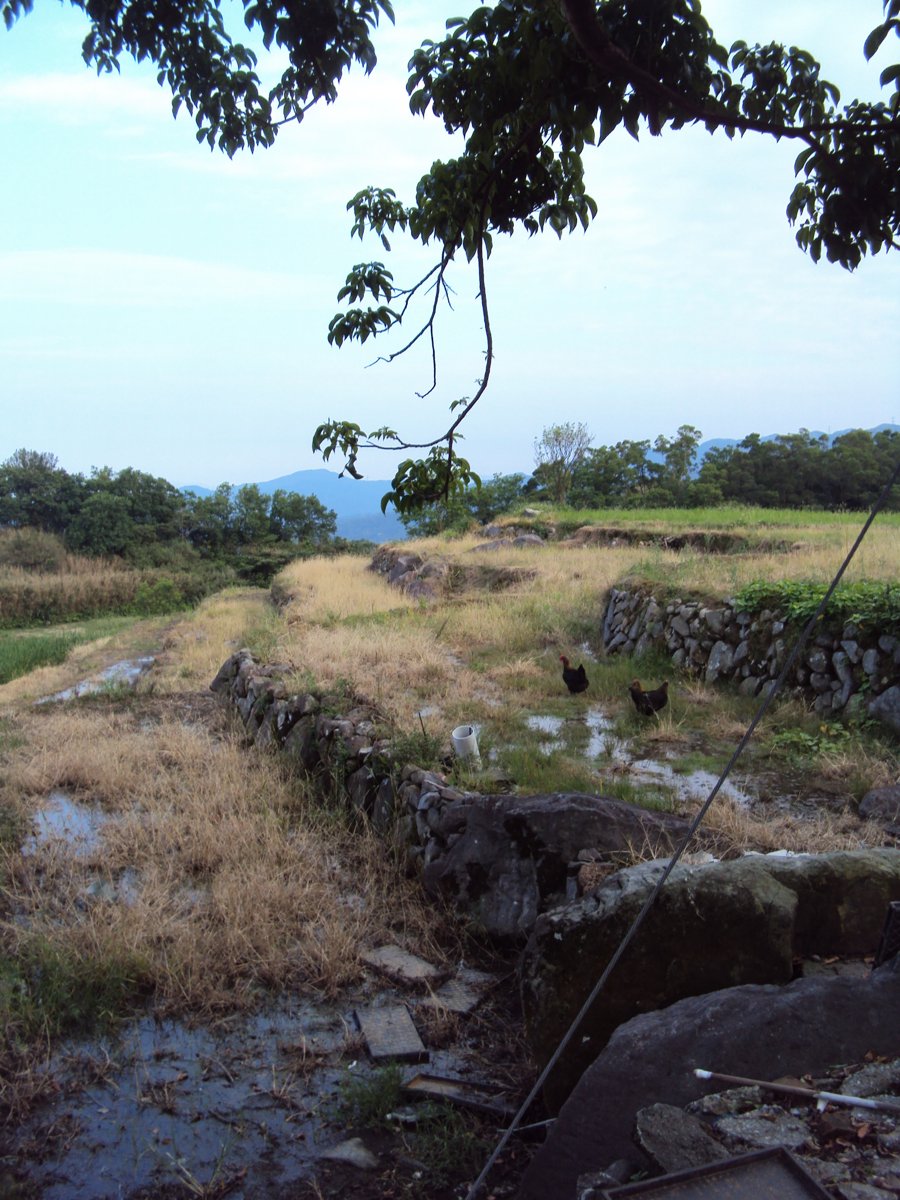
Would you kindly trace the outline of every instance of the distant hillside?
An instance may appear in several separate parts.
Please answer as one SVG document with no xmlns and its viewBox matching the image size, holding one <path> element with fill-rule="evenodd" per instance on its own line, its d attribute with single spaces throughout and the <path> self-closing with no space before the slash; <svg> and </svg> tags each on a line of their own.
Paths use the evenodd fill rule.
<svg viewBox="0 0 900 1200">
<path fill-rule="evenodd" d="M 314 495 L 324 506 L 337 513 L 337 532 L 339 536 L 351 539 L 364 539 L 376 542 L 405 539 L 406 532 L 395 511 L 391 507 L 383 514 L 380 507 L 382 496 L 391 488 L 388 480 L 354 480 L 323 468 L 300 471 L 256 484 L 263 493 L 269 495 L 279 489 L 304 495 Z M 212 489 L 197 485 L 185 485 L 180 490 L 206 496 L 212 494 Z"/>
</svg>

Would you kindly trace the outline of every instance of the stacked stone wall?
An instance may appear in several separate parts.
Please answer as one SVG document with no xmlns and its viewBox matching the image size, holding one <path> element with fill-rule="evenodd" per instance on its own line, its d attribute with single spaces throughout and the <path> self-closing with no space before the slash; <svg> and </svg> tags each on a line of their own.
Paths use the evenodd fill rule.
<svg viewBox="0 0 900 1200">
<path fill-rule="evenodd" d="M 679 599 L 663 602 L 644 590 L 613 589 L 609 593 L 602 629 L 602 641 L 607 653 L 621 653 L 638 657 L 652 650 L 667 654 L 675 666 L 700 677 L 706 682 L 730 681 L 746 694 L 756 695 L 772 685 L 787 661 L 793 640 L 783 615 L 767 609 L 752 615 L 728 600 L 717 606 Z M 821 715 L 843 712 L 853 715 L 873 714 L 900 732 L 900 638 L 847 623 L 833 629 L 824 628 L 808 642 L 791 669 L 786 686 L 803 693 Z"/>
<path fill-rule="evenodd" d="M 261 664 L 248 649 L 239 650 L 224 663 L 210 687 L 230 702 L 251 739 L 261 748 L 281 749 L 305 774 L 314 776 L 326 792 L 331 786 L 344 792 L 352 808 L 370 818 L 377 833 L 392 839 L 414 869 L 423 869 L 447 849 L 446 820 L 442 819 L 443 806 L 476 795 L 450 786 L 444 774 L 398 760 L 391 740 L 380 733 L 387 723 L 374 705 L 359 698 L 347 701 L 347 712 L 335 713 L 328 697 L 314 693 L 290 693 L 285 678 L 292 672 L 289 664 Z"/>
</svg>

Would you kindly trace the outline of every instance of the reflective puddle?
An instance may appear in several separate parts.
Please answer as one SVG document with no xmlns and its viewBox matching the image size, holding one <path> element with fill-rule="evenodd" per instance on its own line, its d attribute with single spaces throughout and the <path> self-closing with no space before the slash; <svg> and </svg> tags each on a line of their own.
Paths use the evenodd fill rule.
<svg viewBox="0 0 900 1200">
<path fill-rule="evenodd" d="M 37 704 L 65 701 L 98 693 L 110 688 L 120 686 L 133 688 L 155 660 L 153 656 L 146 656 L 132 660 L 124 660 L 112 665 L 96 675 L 80 682 L 72 687 L 36 701 Z"/>
<path fill-rule="evenodd" d="M 670 789 L 681 801 L 706 799 L 717 781 L 718 777 L 715 773 L 703 770 L 697 770 L 686 773 L 678 773 L 668 765 L 651 760 L 638 760 L 629 764 L 629 777 L 634 780 L 641 780 Z M 722 785 L 717 794 L 743 807 L 749 807 L 753 802 L 753 797 L 727 780 Z"/>
<path fill-rule="evenodd" d="M 264 1013 L 193 1026 L 175 1021 L 138 1020 L 114 1040 L 66 1043 L 46 1062 L 47 1077 L 53 1081 L 52 1099 L 20 1123 L 8 1140 L 5 1163 L 27 1170 L 28 1183 L 46 1200 L 101 1200 L 129 1196 L 241 1197 L 251 1200 L 298 1194 L 301 1181 L 310 1177 L 320 1159 L 350 1135 L 337 1099 L 348 1081 L 372 1076 L 374 1068 L 361 1059 L 354 1008 L 288 998 Z M 467 1049 L 431 1052 L 428 1071 L 464 1078 L 471 1071 Z M 403 1075 L 411 1077 L 423 1068 L 412 1065 Z"/>
<path fill-rule="evenodd" d="M 110 818 L 108 814 L 97 808 L 77 803 L 62 791 L 53 791 L 44 805 L 33 817 L 33 832 L 22 844 L 23 855 L 34 855 L 41 847 L 53 842 L 64 842 L 68 851 L 76 858 L 86 858 L 98 848 L 100 841 L 100 831 Z"/>
<path fill-rule="evenodd" d="M 614 722 L 599 708 L 593 707 L 577 717 L 563 717 L 547 714 L 530 715 L 524 722 L 528 730 L 539 735 L 542 752 L 548 753 L 564 747 L 577 739 L 579 753 L 592 760 L 608 760 L 608 765 L 624 771 L 632 783 L 664 788 L 680 801 L 705 800 L 719 777 L 713 772 L 702 770 L 679 772 L 666 763 L 648 759 L 633 760 L 629 752 L 628 742 L 614 733 Z M 753 797 L 726 779 L 718 794 L 746 808 L 752 804 Z M 584 745 L 580 744 L 586 733 Z M 602 761 L 596 765 L 603 767 Z"/>
</svg>

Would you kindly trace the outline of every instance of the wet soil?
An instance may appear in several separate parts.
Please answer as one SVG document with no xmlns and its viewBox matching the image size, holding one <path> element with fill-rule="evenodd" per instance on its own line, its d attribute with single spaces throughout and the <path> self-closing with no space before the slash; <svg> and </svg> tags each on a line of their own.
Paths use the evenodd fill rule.
<svg viewBox="0 0 900 1200">
<path fill-rule="evenodd" d="M 347 1097 L 377 1079 L 382 1067 L 371 1059 L 359 1029 L 357 1010 L 403 1008 L 410 1014 L 426 1048 L 427 1062 L 403 1065 L 400 1083 L 421 1072 L 483 1085 L 508 1114 L 530 1081 L 510 964 L 486 957 L 477 964 L 493 973 L 468 1016 L 433 1008 L 421 989 L 396 985 L 373 969 L 337 1001 L 292 995 L 260 996 L 255 1011 L 230 1013 L 205 1021 L 164 1020 L 150 1010 L 101 1037 L 68 1040 L 52 1049 L 38 1068 L 18 1060 L 26 1077 L 16 1078 L 16 1055 L 6 1057 L 7 1077 L 0 1080 L 0 1099 L 14 1106 L 0 1116 L 0 1195 L 51 1200 L 132 1200 L 230 1196 L 246 1200 L 336 1197 L 428 1197 L 444 1200 L 463 1192 L 498 1139 L 504 1113 L 476 1113 L 459 1105 L 403 1101 L 397 1120 L 356 1127 L 357 1115 Z M 175 719 L 221 733 L 227 720 L 212 694 L 132 695 L 75 687 L 51 700 L 128 707 L 139 727 Z M 109 813 L 55 790 L 36 815 L 21 852 L 31 854 L 48 841 L 78 859 L 95 853 Z M 512 1194 L 526 1152 L 520 1144 L 498 1167 L 492 1190 L 497 1197 Z M 91 900 L 128 904 L 136 882 L 123 877 L 112 883 L 98 879 Z M 371 1154 L 367 1165 L 342 1160 L 346 1144 Z"/>
<path fill-rule="evenodd" d="M 6 1126 L 0 1162 L 0 1193 L 57 1200 L 229 1195 L 250 1200 L 292 1196 L 449 1196 L 458 1194 L 458 1173 L 446 1180 L 430 1178 L 429 1164 L 417 1159 L 415 1119 L 424 1125 L 445 1119 L 415 1108 L 380 1128 L 354 1128 L 347 1090 L 375 1073 L 356 1032 L 355 1010 L 359 1005 L 411 1003 L 410 998 L 373 979 L 335 1005 L 285 996 L 252 1015 L 235 1015 L 209 1023 L 190 1024 L 144 1016 L 108 1038 L 64 1043 L 42 1068 L 47 1097 L 13 1127 Z M 430 1048 L 427 1071 L 485 1083 L 495 1092 L 499 1078 L 515 1089 L 521 1064 L 488 1062 L 489 1045 L 495 1056 L 504 1036 L 489 1000 L 483 1014 L 469 1022 L 445 1049 Z M 366 1168 L 327 1157 L 355 1138 L 374 1156 Z M 466 1136 L 492 1142 L 498 1135 L 498 1117 L 466 1118 Z M 405 1069 L 404 1078 L 424 1070 L 420 1064 Z"/>
<path fill-rule="evenodd" d="M 246 1200 L 319 1200 L 323 1197 L 459 1200 L 498 1140 L 506 1117 L 445 1106 L 441 1111 L 404 1101 L 396 1120 L 358 1128 L 345 1098 L 356 1081 L 375 1078 L 377 1069 L 363 1045 L 355 1013 L 361 1007 L 406 1007 L 428 1049 L 427 1071 L 483 1085 L 514 1111 L 533 1074 L 517 1031 L 521 1028 L 512 964 L 494 962 L 496 981 L 470 1015 L 437 1018 L 420 993 L 390 984 L 374 970 L 337 1002 L 286 995 L 260 999 L 257 1010 L 193 1024 L 144 1014 L 103 1038 L 69 1041 L 52 1051 L 24 1090 L 34 1098 L 9 1116 L 0 1131 L 0 1194 L 45 1200 L 129 1200 L 231 1196 Z M 685 796 L 705 796 L 715 780 L 705 772 L 679 776 L 668 764 L 632 758 L 599 707 L 582 717 L 584 752 Z M 42 839 L 60 839 L 74 855 L 91 852 L 105 816 L 58 791 L 50 796 L 22 850 L 29 854 Z M 201 692 L 176 695 L 117 696 L 115 703 L 132 706 L 138 722 L 152 724 L 167 717 L 221 731 L 223 716 L 216 697 Z M 533 1146 L 519 1136 L 492 1172 L 488 1193 L 498 1199 L 514 1194 Z M 567 735 L 563 718 L 534 715 L 528 726 L 550 745 Z M 360 1142 L 369 1153 L 368 1166 L 329 1157 L 334 1151 L 358 1154 Z M 76 688 L 52 700 L 110 704 Z M 107 900 L 128 903 L 126 879 Z M 738 782 L 733 797 L 740 803 L 757 801 Z M 403 1079 L 423 1070 L 422 1064 L 407 1065 Z M 445 1135 L 435 1159 L 435 1127 Z"/>
</svg>

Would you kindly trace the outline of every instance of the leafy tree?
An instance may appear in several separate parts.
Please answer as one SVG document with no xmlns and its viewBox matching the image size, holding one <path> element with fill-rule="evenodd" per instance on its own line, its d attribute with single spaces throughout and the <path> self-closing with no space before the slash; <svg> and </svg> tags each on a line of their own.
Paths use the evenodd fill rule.
<svg viewBox="0 0 900 1200">
<path fill-rule="evenodd" d="M 124 554 L 135 541 L 135 527 L 130 515 L 127 500 L 107 490 L 99 490 L 88 496 L 66 531 L 65 538 L 67 546 L 72 550 L 91 556 L 111 556 Z"/>
<path fill-rule="evenodd" d="M 409 535 L 417 538 L 432 537 L 442 533 L 464 533 L 472 523 L 472 514 L 465 496 L 455 493 L 445 500 L 439 498 L 428 503 L 409 508 L 399 513 L 400 520 Z"/>
<path fill-rule="evenodd" d="M 385 253 L 398 232 L 431 249 L 431 266 L 415 281 L 400 285 L 382 260 L 355 264 L 338 296 L 352 306 L 334 316 L 328 334 L 334 344 L 380 336 L 413 321 L 394 357 L 424 339 L 431 345 L 442 299 L 449 299 L 446 274 L 457 257 L 475 265 L 485 331 L 485 367 L 474 396 L 452 402 L 448 428 L 429 441 L 414 444 L 388 426 L 366 433 L 351 420 L 328 420 L 317 428 L 312 444 L 327 457 L 340 452 L 351 475 L 358 475 L 357 454 L 368 446 L 427 452 L 400 464 L 389 497 L 400 511 L 464 490 L 476 478 L 455 449 L 459 427 L 489 386 L 494 354 L 485 270 L 496 236 L 522 228 L 531 235 L 548 228 L 558 235 L 591 224 L 598 207 L 584 189 L 582 155 L 622 126 L 636 139 L 643 130 L 655 136 L 699 123 L 712 133 L 765 135 L 797 145 L 796 178 L 786 209 L 802 250 L 853 270 L 865 255 L 896 247 L 900 231 L 900 64 L 887 64 L 879 76 L 885 98 L 840 103 L 839 89 L 822 78 L 819 64 L 807 50 L 781 46 L 719 45 L 696 0 L 562 0 L 557 4 L 500 0 L 448 21 L 444 37 L 424 43 L 411 57 L 408 90 L 413 113 L 431 113 L 466 141 L 458 157 L 433 163 L 420 180 L 412 203 L 403 203 L 391 188 L 364 187 L 350 202 L 353 236 L 376 235 Z M 173 0 L 163 7 L 138 0 L 72 1 L 91 21 L 82 56 L 100 71 L 114 70 L 125 53 L 155 63 L 178 111 L 183 104 L 197 123 L 197 138 L 226 151 L 270 145 L 286 121 L 299 121 L 311 104 L 335 99 L 337 82 L 354 61 L 370 72 L 376 61 L 371 35 L 381 16 L 392 17 L 389 0 L 295 0 L 244 0 L 242 8 L 214 0 Z M 261 88 L 256 52 L 235 37 L 239 22 L 286 66 L 272 89 Z M 900 36 L 900 0 L 883 0 L 884 18 L 865 40 L 864 55 L 872 59 L 892 33 Z M 30 9 L 32 0 L 0 0 L 7 27 Z M 429 390 L 437 388 L 436 363 Z"/>
<path fill-rule="evenodd" d="M 278 489 L 271 495 L 269 522 L 270 533 L 279 541 L 306 544 L 319 548 L 333 539 L 336 531 L 336 512 L 325 507 L 316 497 Z"/>
<path fill-rule="evenodd" d="M 240 546 L 257 545 L 271 540 L 269 515 L 270 503 L 269 497 L 262 493 L 257 484 L 247 484 L 238 489 L 234 497 L 232 509 L 232 537 L 235 543 Z"/>
<path fill-rule="evenodd" d="M 579 422 L 567 422 L 546 427 L 540 438 L 534 441 L 535 476 L 546 489 L 554 502 L 561 505 L 565 504 L 575 471 L 589 448 L 590 434 L 586 426 Z"/>
<path fill-rule="evenodd" d="M 185 501 L 181 492 L 166 480 L 131 468 L 125 468 L 117 474 L 110 484 L 110 490 L 125 500 L 130 517 L 134 525 L 135 540 L 142 545 L 157 542 L 170 542 L 181 536 Z"/>
<path fill-rule="evenodd" d="M 203 497 L 192 493 L 187 493 L 188 518 L 186 534 L 191 544 L 208 556 L 215 557 L 234 547 L 232 489 L 230 483 L 222 482 L 210 496 Z"/>
<path fill-rule="evenodd" d="M 580 507 L 595 508 L 623 503 L 632 504 L 639 502 L 658 475 L 658 466 L 649 458 L 650 440 L 624 440 L 611 447 L 605 446 L 589 449 L 574 473 L 571 500 L 572 504 Z"/>
<path fill-rule="evenodd" d="M 863 509 L 870 506 L 883 486 L 886 475 L 882 468 L 876 449 L 875 440 L 870 432 L 858 429 L 837 437 L 827 455 L 828 461 L 827 469 L 822 479 L 825 507 Z"/>
<path fill-rule="evenodd" d="M 504 474 L 497 473 L 489 480 L 483 481 L 480 487 L 471 489 L 466 494 L 466 503 L 472 518 L 482 523 L 487 523 L 510 511 L 522 497 L 525 477 L 522 473 Z"/>
<path fill-rule="evenodd" d="M 21 448 L 0 466 L 0 525 L 21 528 L 30 527 L 57 534 L 63 534 L 84 497 L 84 480 L 79 476 L 71 476 L 61 468 L 55 455 Z"/>
</svg>

